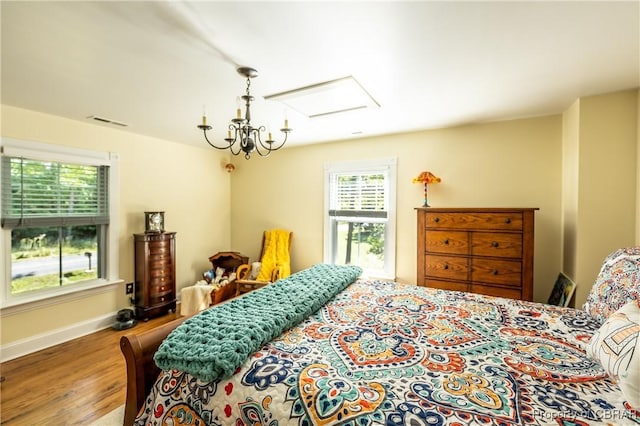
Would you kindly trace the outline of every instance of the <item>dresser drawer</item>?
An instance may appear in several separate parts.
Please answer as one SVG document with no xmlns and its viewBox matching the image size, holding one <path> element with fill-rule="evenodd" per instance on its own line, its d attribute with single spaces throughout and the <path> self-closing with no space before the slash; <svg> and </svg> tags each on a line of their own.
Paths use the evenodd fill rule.
<svg viewBox="0 0 640 426">
<path fill-rule="evenodd" d="M 425 258 L 426 265 L 425 272 L 425 276 L 432 277 L 456 280 L 468 280 L 469 264 L 469 259 L 465 257 L 426 255 Z"/>
<path fill-rule="evenodd" d="M 171 294 L 173 293 L 173 287 L 165 282 L 157 282 L 151 284 L 149 288 L 149 293 L 152 297 L 156 297 Z"/>
<path fill-rule="evenodd" d="M 468 283 L 464 282 L 445 281 L 441 280 L 427 279 L 424 284 L 428 287 L 439 289 L 458 291 L 465 292 L 469 291 L 469 287 Z"/>
<path fill-rule="evenodd" d="M 517 261 L 497 260 L 482 259 L 474 257 L 471 261 L 471 280 L 475 282 L 480 282 L 498 284 L 519 288 L 521 287 L 522 273 L 522 267 L 521 262 Z"/>
<path fill-rule="evenodd" d="M 466 207 L 417 207 L 417 284 L 434 288 L 472 292 L 495 296 L 532 300 L 533 296 L 533 267 L 535 215 L 537 208 L 489 207 L 474 208 Z"/>
<path fill-rule="evenodd" d="M 149 253 L 153 255 L 154 254 L 167 253 L 170 251 L 171 247 L 169 243 L 170 242 L 160 241 L 152 241 L 148 243 Z"/>
<path fill-rule="evenodd" d="M 506 230 L 519 231 L 523 229 L 523 218 L 522 213 L 517 212 L 511 213 L 457 213 L 427 212 L 425 215 L 425 226 L 430 229 L 446 228 L 465 229 L 477 229 Z"/>
<path fill-rule="evenodd" d="M 158 267 L 151 269 L 149 269 L 149 276 L 151 279 L 161 277 L 170 277 L 172 274 L 172 269 L 167 265 L 168 266 L 163 265 L 162 267 Z"/>
<path fill-rule="evenodd" d="M 168 249 L 166 250 L 150 252 L 147 258 L 147 261 L 151 262 L 164 261 L 172 258 L 172 252 Z"/>
<path fill-rule="evenodd" d="M 520 289 L 501 287 L 489 286 L 477 284 L 471 284 L 470 289 L 471 292 L 476 293 L 492 296 L 508 298 L 515 299 L 521 299 L 522 297 Z"/>
<path fill-rule="evenodd" d="M 469 254 L 469 232 L 449 231 L 431 231 L 426 234 L 426 244 L 425 248 L 427 252 L 451 254 Z"/>
<path fill-rule="evenodd" d="M 480 232 L 471 232 L 471 254 L 474 256 L 489 256 L 498 257 L 521 258 L 522 254 L 522 235 L 518 233 L 502 233 Z"/>
<path fill-rule="evenodd" d="M 153 306 L 170 302 L 174 300 L 174 296 L 173 298 L 172 295 L 161 295 L 163 296 L 151 297 L 150 298 L 150 306 Z"/>
<path fill-rule="evenodd" d="M 148 272 L 151 277 L 170 275 L 173 273 L 173 265 L 169 260 L 168 262 L 158 263 L 154 263 L 153 265 L 149 265 L 149 269 Z"/>
<path fill-rule="evenodd" d="M 168 278 L 162 277 L 163 278 L 158 278 L 149 280 L 148 284 L 149 286 L 148 292 L 151 293 L 151 288 L 156 287 L 160 287 L 169 285 L 172 281 Z"/>
</svg>

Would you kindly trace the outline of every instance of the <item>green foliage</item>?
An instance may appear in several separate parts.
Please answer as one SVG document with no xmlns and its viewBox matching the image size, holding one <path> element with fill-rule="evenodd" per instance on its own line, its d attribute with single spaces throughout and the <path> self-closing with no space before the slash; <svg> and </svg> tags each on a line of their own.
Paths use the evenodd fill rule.
<svg viewBox="0 0 640 426">
<path fill-rule="evenodd" d="M 59 163 L 13 157 L 3 157 L 3 166 L 9 165 L 11 177 L 2 181 L 3 199 L 3 218 L 10 220 L 11 238 L 11 256 L 12 268 L 27 259 L 43 259 L 29 264 L 33 266 L 27 274 L 39 274 L 12 279 L 10 293 L 14 294 L 56 287 L 97 277 L 97 271 L 85 272 L 79 267 L 77 271 L 39 275 L 50 270 L 45 268 L 45 258 L 52 256 L 61 268 L 63 259 L 75 255 L 98 251 L 98 237 L 100 225 L 95 225 L 97 219 L 108 215 L 108 168 L 104 166 L 95 166 Z"/>
<path fill-rule="evenodd" d="M 374 224 L 370 224 L 370 230 L 368 236 L 366 240 L 369 245 L 369 253 L 381 256 L 384 254 L 384 240 L 385 224 L 376 223 Z"/>
<path fill-rule="evenodd" d="M 62 246 L 65 255 L 81 253 L 87 250 L 95 250 L 97 241 L 97 227 L 94 225 L 82 225 L 84 226 L 61 227 L 16 228 L 11 231 L 12 249 L 12 260 L 51 256 L 58 253 Z M 41 236 L 45 236 L 40 239 L 37 239 Z M 61 239 L 58 237 L 62 235 Z"/>
<path fill-rule="evenodd" d="M 88 251 L 93 252 L 97 251 L 96 225 L 90 226 L 80 226 L 60 228 L 56 227 L 42 228 L 16 228 L 12 230 L 12 265 L 17 265 L 22 261 L 30 259 L 44 259 L 53 255 L 59 260 L 60 253 L 64 257 L 82 254 Z M 82 270 L 65 272 L 61 281 L 58 273 L 20 277 L 11 280 L 11 294 L 15 294 L 52 288 L 88 279 L 97 278 L 96 270 L 88 273 Z M 67 235 L 61 240 L 58 235 Z"/>
<path fill-rule="evenodd" d="M 81 271 L 73 271 L 65 274 L 60 284 L 57 273 L 53 274 L 23 277 L 12 280 L 11 285 L 11 293 L 13 295 L 36 290 L 41 290 L 75 283 L 86 280 L 98 278 L 95 270 L 91 272 Z"/>
<path fill-rule="evenodd" d="M 384 251 L 384 238 L 385 224 L 381 223 L 354 223 L 353 240 L 368 244 L 368 253 L 376 255 L 383 255 Z"/>
<path fill-rule="evenodd" d="M 16 158 L 11 158 L 11 200 L 8 205 L 13 215 L 29 217 L 58 216 L 72 216 L 94 212 L 97 201 L 99 188 L 98 182 L 99 176 L 99 168 L 92 166 L 66 164 Z"/>
</svg>

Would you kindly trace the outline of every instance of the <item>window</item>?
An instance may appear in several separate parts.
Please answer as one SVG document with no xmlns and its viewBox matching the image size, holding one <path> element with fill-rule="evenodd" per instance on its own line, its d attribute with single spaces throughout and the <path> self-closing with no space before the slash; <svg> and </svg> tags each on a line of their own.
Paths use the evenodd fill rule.
<svg viewBox="0 0 640 426">
<path fill-rule="evenodd" d="M 361 266 L 367 275 L 382 278 L 395 278 L 395 206 L 396 158 L 383 160 L 326 164 L 325 170 L 325 262 L 333 264 L 352 264 Z"/>
<path fill-rule="evenodd" d="M 110 249 L 115 247 L 115 229 L 112 212 L 117 188 L 111 182 L 117 174 L 117 160 L 116 155 L 35 143 L 2 139 L 1 179 L 1 211 L 2 243 L 5 250 L 3 281 L 8 283 L 3 290 L 3 306 L 35 300 L 107 283 L 108 279 L 116 276 L 117 263 Z"/>
</svg>

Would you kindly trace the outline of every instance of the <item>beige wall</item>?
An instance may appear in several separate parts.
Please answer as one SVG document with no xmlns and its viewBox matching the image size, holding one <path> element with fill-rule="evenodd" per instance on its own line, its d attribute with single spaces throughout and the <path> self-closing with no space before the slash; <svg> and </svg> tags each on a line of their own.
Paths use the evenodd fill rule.
<svg viewBox="0 0 640 426">
<path fill-rule="evenodd" d="M 176 232 L 177 284 L 179 288 L 193 284 L 209 266 L 207 257 L 221 250 L 226 250 L 230 244 L 229 174 L 221 166 L 227 161 L 227 154 L 204 147 L 193 147 L 164 140 L 145 137 L 114 129 L 6 106 L 2 106 L 2 136 L 22 140 L 27 140 L 118 153 L 120 160 L 120 197 L 119 234 L 120 252 L 119 261 L 120 277 L 126 282 L 133 282 L 133 233 L 144 232 L 144 210 L 165 210 L 165 229 Z M 87 321 L 129 306 L 122 284 L 114 290 L 74 301 L 23 313 L 8 315 L 2 312 L 2 345 Z"/>
<path fill-rule="evenodd" d="M 576 100 L 563 115 L 563 157 L 562 180 L 562 208 L 563 266 L 562 271 L 574 281 L 576 276 L 577 260 L 576 253 L 578 241 L 577 231 L 578 205 L 578 169 L 580 106 L 580 100 Z"/>
<path fill-rule="evenodd" d="M 579 285 L 576 306 L 581 306 L 602 259 L 611 248 L 640 243 L 640 196 L 640 152 L 638 90 L 582 99 L 573 104 L 565 114 L 321 144 L 286 148 L 265 159 L 257 156 L 248 161 L 234 156 L 235 171 L 230 175 L 221 166 L 228 161 L 226 155 L 207 147 L 194 147 L 2 105 L 2 136 L 119 153 L 120 159 L 120 276 L 126 283 L 133 280 L 132 234 L 143 231 L 144 210 L 165 210 L 167 230 L 177 231 L 177 279 L 179 288 L 192 284 L 209 265 L 206 257 L 221 250 L 238 250 L 254 259 L 259 255 L 262 231 L 276 226 L 293 230 L 292 269 L 296 271 L 323 261 L 323 169 L 325 162 L 392 157 L 398 158 L 397 223 L 397 279 L 404 282 L 416 281 L 416 220 L 414 208 L 422 204 L 422 187 L 410 182 L 421 170 L 430 170 L 442 178 L 443 183 L 430 186 L 430 203 L 440 207 L 536 207 L 534 300 L 545 302 L 559 270 L 571 271 Z M 129 306 L 122 285 L 116 290 L 30 312 L 2 316 L 1 345 L 73 326 Z M 613 188 L 609 183 L 621 180 L 632 183 Z M 607 172 L 608 179 L 599 179 L 600 171 Z"/>
<path fill-rule="evenodd" d="M 639 178 L 638 165 L 638 134 L 637 89 L 583 98 L 576 102 L 564 115 L 564 146 L 565 151 L 564 172 L 564 228 L 565 232 L 563 256 L 568 275 L 577 283 L 576 296 L 576 307 L 582 306 L 595 279 L 605 256 L 618 248 L 638 244 L 637 233 L 638 214 L 636 197 Z"/>
<path fill-rule="evenodd" d="M 442 178 L 443 183 L 430 186 L 430 204 L 441 207 L 539 207 L 536 217 L 535 266 L 534 300 L 545 302 L 561 266 L 561 192 L 562 116 L 554 116 L 501 122 L 403 134 L 284 149 L 265 159 L 233 159 L 237 167 L 231 178 L 232 217 L 231 222 L 231 240 L 235 249 L 255 259 L 259 254 L 262 231 L 276 226 L 293 230 L 292 251 L 292 270 L 298 270 L 323 261 L 323 166 L 331 161 L 398 157 L 397 214 L 397 259 L 396 274 L 399 281 L 416 282 L 416 216 L 414 208 L 422 204 L 422 187 L 410 182 L 421 170 L 430 170 Z"/>
</svg>

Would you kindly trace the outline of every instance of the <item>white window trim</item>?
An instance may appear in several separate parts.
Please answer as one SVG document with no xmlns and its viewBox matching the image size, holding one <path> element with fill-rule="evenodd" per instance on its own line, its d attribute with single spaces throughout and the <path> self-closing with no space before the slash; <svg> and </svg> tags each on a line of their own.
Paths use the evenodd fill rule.
<svg viewBox="0 0 640 426">
<path fill-rule="evenodd" d="M 36 160 L 64 162 L 87 165 L 109 165 L 109 213 L 110 217 L 107 234 L 107 265 L 106 278 L 89 281 L 67 287 L 40 291 L 18 296 L 11 295 L 9 285 L 4 285 L 0 295 L 0 307 L 2 315 L 30 310 L 53 304 L 58 304 L 93 294 L 103 287 L 110 287 L 123 281 L 119 276 L 119 195 L 119 156 L 115 153 L 94 151 L 37 142 L 2 138 L 0 142 L 0 150 L 3 155 L 22 156 Z M 6 283 L 11 283 L 11 258 L 10 260 L 11 246 L 10 230 L 0 228 L 0 251 L 1 255 L 0 264 L 0 279 Z"/>
<path fill-rule="evenodd" d="M 330 199 L 330 176 L 333 173 L 348 172 L 365 172 L 388 171 L 388 181 L 389 201 L 387 227 L 387 237 L 388 241 L 385 241 L 385 273 L 381 276 L 370 276 L 368 277 L 395 280 L 397 240 L 396 239 L 396 214 L 397 172 L 397 157 L 388 158 L 325 163 L 324 170 L 324 210 L 323 214 L 324 220 L 323 239 L 324 237 L 324 263 L 332 263 L 331 248 L 331 219 L 329 215 Z M 387 251 L 388 243 L 392 246 Z M 367 275 L 366 270 L 362 275 Z"/>
</svg>

